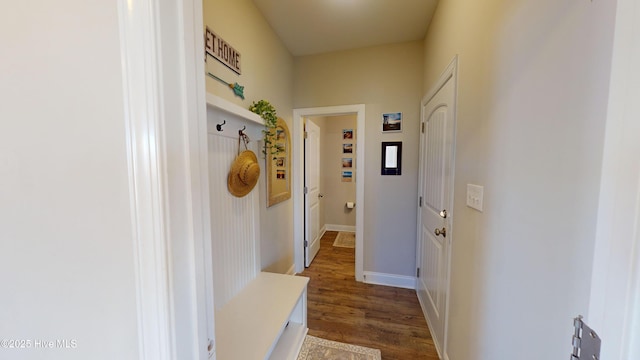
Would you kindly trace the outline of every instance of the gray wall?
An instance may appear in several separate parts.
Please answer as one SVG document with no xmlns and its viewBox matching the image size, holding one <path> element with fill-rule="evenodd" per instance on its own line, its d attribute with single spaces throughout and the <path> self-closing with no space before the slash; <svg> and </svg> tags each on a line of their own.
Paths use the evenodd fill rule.
<svg viewBox="0 0 640 360">
<path fill-rule="evenodd" d="M 127 144 L 118 8 L 116 2 L 90 2 L 63 0 L 54 3 L 46 1 L 14 2 L 0 14 L 0 41 L 6 49 L 0 59 L 0 98 L 0 237 L 0 331 L 2 339 L 29 340 L 31 348 L 0 348 L 0 359 L 120 359 L 138 359 L 138 322 L 134 244 L 130 200 L 130 179 Z M 67 340 L 71 348 L 37 348 L 35 341 Z"/>
<path fill-rule="evenodd" d="M 323 194 L 320 224 L 324 226 L 338 225 L 356 227 L 356 209 L 347 209 L 345 205 L 347 201 L 355 202 L 356 196 L 356 178 L 351 182 L 343 182 L 341 177 L 342 171 L 352 171 L 355 175 L 356 165 L 356 151 L 355 147 L 356 119 L 355 115 L 347 115 L 343 116 L 321 117 L 312 118 L 321 128 L 321 193 Z M 350 154 L 343 154 L 343 143 L 352 143 L 354 147 L 354 152 Z M 349 140 L 343 140 L 343 129 L 353 129 L 354 138 Z M 352 168 L 342 168 L 342 158 L 352 158 Z"/>
<path fill-rule="evenodd" d="M 459 55 L 458 103 L 452 267 L 448 355 L 451 360 L 489 360 L 515 358 L 524 360 L 565 358 L 569 352 L 572 318 L 588 311 L 606 113 L 607 108 L 615 1 L 495 0 L 481 2 L 470 0 L 447 0 L 439 3 L 425 41 L 425 93 L 455 55 Z M 484 212 L 479 212 L 465 206 L 465 187 L 469 182 L 485 187 Z M 532 336 L 516 336 L 523 327 L 534 332 Z"/>
</svg>

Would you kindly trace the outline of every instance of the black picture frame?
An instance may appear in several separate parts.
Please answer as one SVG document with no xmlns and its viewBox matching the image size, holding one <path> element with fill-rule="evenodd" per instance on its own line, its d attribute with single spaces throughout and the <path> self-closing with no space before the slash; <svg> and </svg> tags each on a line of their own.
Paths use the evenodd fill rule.
<svg viewBox="0 0 640 360">
<path fill-rule="evenodd" d="M 381 175 L 401 175 L 402 149 L 402 142 L 382 142 L 381 151 Z"/>
</svg>

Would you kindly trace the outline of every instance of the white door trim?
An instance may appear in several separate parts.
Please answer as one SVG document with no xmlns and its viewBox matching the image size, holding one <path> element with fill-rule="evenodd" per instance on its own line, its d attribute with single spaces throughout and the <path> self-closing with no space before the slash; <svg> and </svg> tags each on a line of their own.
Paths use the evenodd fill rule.
<svg viewBox="0 0 640 360">
<path fill-rule="evenodd" d="M 632 261 L 632 272 L 630 280 L 630 295 L 629 302 L 631 305 L 627 315 L 630 320 L 629 331 L 627 337 L 629 340 L 626 357 L 627 360 L 636 359 L 640 359 L 640 232 L 636 231 L 635 244 L 636 244 L 634 250 L 635 256 Z M 636 217 L 636 228 L 637 229 L 640 224 L 640 211 L 637 210 Z M 637 202 L 637 209 L 640 208 L 640 198 Z M 638 188 L 640 189 L 640 184 L 638 184 Z"/>
<path fill-rule="evenodd" d="M 130 203 L 133 237 L 137 301 L 139 358 L 143 360 L 186 359 L 208 359 L 207 338 L 213 338 L 213 329 L 206 324 L 213 323 L 213 306 L 207 302 L 206 285 L 207 278 L 206 239 L 210 238 L 209 217 L 208 188 L 206 165 L 206 120 L 202 10 L 202 2 L 190 0 L 119 0 L 120 42 L 122 62 L 127 148 L 129 167 Z"/>
<path fill-rule="evenodd" d="M 640 294 L 640 145 L 637 140 L 640 136 L 640 104 L 636 101 L 640 91 L 640 70 L 637 66 L 640 56 L 640 27 L 634 26 L 640 22 L 640 6 L 636 0 L 618 0 L 613 50 L 612 68 L 601 177 L 599 209 L 594 253 L 589 311 L 586 321 L 603 339 L 601 359 L 636 360 L 640 354 L 640 322 L 638 298 Z"/>
<path fill-rule="evenodd" d="M 357 114 L 356 143 L 356 227 L 355 272 L 357 281 L 363 281 L 363 241 L 362 237 L 364 232 L 364 175 L 365 163 L 364 159 L 365 151 L 365 104 L 351 105 L 294 109 L 292 139 L 293 137 L 293 167 L 292 188 L 294 232 L 294 255 L 295 273 L 301 273 L 304 269 L 304 196 L 303 192 L 304 182 L 303 170 L 304 166 L 303 125 L 304 117 L 313 116 L 330 116 L 350 114 Z"/>
<path fill-rule="evenodd" d="M 425 119 L 422 110 L 427 103 L 433 98 L 446 83 L 450 78 L 453 82 L 454 90 L 454 98 L 452 106 L 454 125 L 454 139 L 455 139 L 457 115 L 457 101 L 458 81 L 457 77 L 458 65 L 458 54 L 452 60 L 436 82 L 422 99 L 421 104 L 421 123 L 424 123 Z M 448 335 L 451 274 L 451 262 L 453 249 L 452 240 L 454 234 L 453 223 L 453 207 L 450 209 L 452 217 L 447 226 L 448 247 L 446 276 L 447 282 L 445 286 L 446 295 L 445 300 L 445 313 L 444 336 L 442 348 L 435 344 L 439 355 L 444 359 L 448 359 L 447 349 L 448 347 Z M 421 265 L 421 248 L 420 239 L 422 219 L 422 212 L 419 208 L 417 218 L 416 265 Z M 425 136 L 420 136 L 420 151 L 418 193 L 420 194 L 422 189 L 424 180 L 422 176 L 423 172 L 422 164 L 424 146 Z M 451 173 L 450 201 L 452 205 L 454 201 L 454 188 L 455 166 L 452 166 Z M 455 145 L 451 155 L 451 162 L 455 165 Z M 416 291 L 418 288 L 418 283 L 419 279 L 416 279 Z"/>
</svg>

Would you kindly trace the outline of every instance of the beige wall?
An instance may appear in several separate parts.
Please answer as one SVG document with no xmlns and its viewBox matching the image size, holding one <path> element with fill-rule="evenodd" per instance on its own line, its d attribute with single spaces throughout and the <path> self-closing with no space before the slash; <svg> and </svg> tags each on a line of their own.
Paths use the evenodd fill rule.
<svg viewBox="0 0 640 360">
<path fill-rule="evenodd" d="M 419 141 L 418 134 L 420 101 L 422 92 L 423 56 L 423 42 L 405 43 L 295 58 L 294 107 L 299 108 L 354 104 L 365 104 L 366 120 L 365 178 L 356 180 L 365 182 L 365 205 L 359 204 L 360 211 L 364 211 L 364 270 L 395 275 L 413 276 L 415 272 L 415 263 L 417 165 Z M 403 141 L 403 176 L 380 176 L 381 141 Z M 404 131 L 400 133 L 381 134 L 381 120 L 383 112 L 404 112 Z"/>
<path fill-rule="evenodd" d="M 345 115 L 319 118 L 312 118 L 321 128 L 321 180 L 322 206 L 321 226 L 330 225 L 350 226 L 355 228 L 356 222 L 356 209 L 347 209 L 344 204 L 348 201 L 356 202 L 356 182 L 343 182 L 341 176 L 342 171 L 352 171 L 355 175 L 356 165 L 356 150 L 351 154 L 343 154 L 342 143 L 353 143 L 355 148 L 356 119 L 355 115 Z M 352 129 L 355 137 L 349 141 L 343 140 L 343 129 Z M 352 158 L 352 168 L 342 168 L 342 158 Z"/>
<path fill-rule="evenodd" d="M 207 76 L 207 92 L 220 96 L 245 108 L 249 107 L 253 101 L 264 99 L 269 101 L 276 108 L 278 116 L 285 120 L 291 130 L 292 113 L 293 59 L 251 0 L 203 0 L 204 25 L 208 26 L 241 54 L 242 75 L 238 75 L 211 57 L 207 61 L 208 71 L 230 83 L 237 83 L 244 87 L 245 101 L 238 97 L 225 85 Z M 263 174 L 260 178 L 261 204 L 261 257 L 263 269 L 276 272 L 287 272 L 293 265 L 293 246 L 292 201 L 288 200 L 266 209 L 266 191 L 264 162 L 261 162 Z"/>
<path fill-rule="evenodd" d="M 442 0 L 439 5 L 425 40 L 425 94 L 455 55 L 459 54 L 458 103 L 452 271 L 448 357 L 452 360 L 489 360 L 516 357 L 520 359 L 556 359 L 566 357 L 569 351 L 572 317 L 587 313 L 598 198 L 604 124 L 606 112 L 615 2 L 535 0 L 506 1 Z M 465 206 L 465 189 L 467 182 L 485 186 L 484 212 L 480 213 Z M 529 329 L 524 336 L 514 335 L 523 329 Z"/>
</svg>

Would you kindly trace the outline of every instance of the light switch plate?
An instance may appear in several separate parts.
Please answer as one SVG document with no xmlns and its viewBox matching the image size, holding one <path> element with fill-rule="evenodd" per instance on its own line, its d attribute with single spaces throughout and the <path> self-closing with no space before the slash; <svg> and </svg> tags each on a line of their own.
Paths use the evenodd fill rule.
<svg viewBox="0 0 640 360">
<path fill-rule="evenodd" d="M 483 210 L 483 190 L 484 190 L 483 186 L 476 185 L 472 184 L 467 184 L 467 189 L 466 204 L 470 207 L 482 212 Z"/>
</svg>

